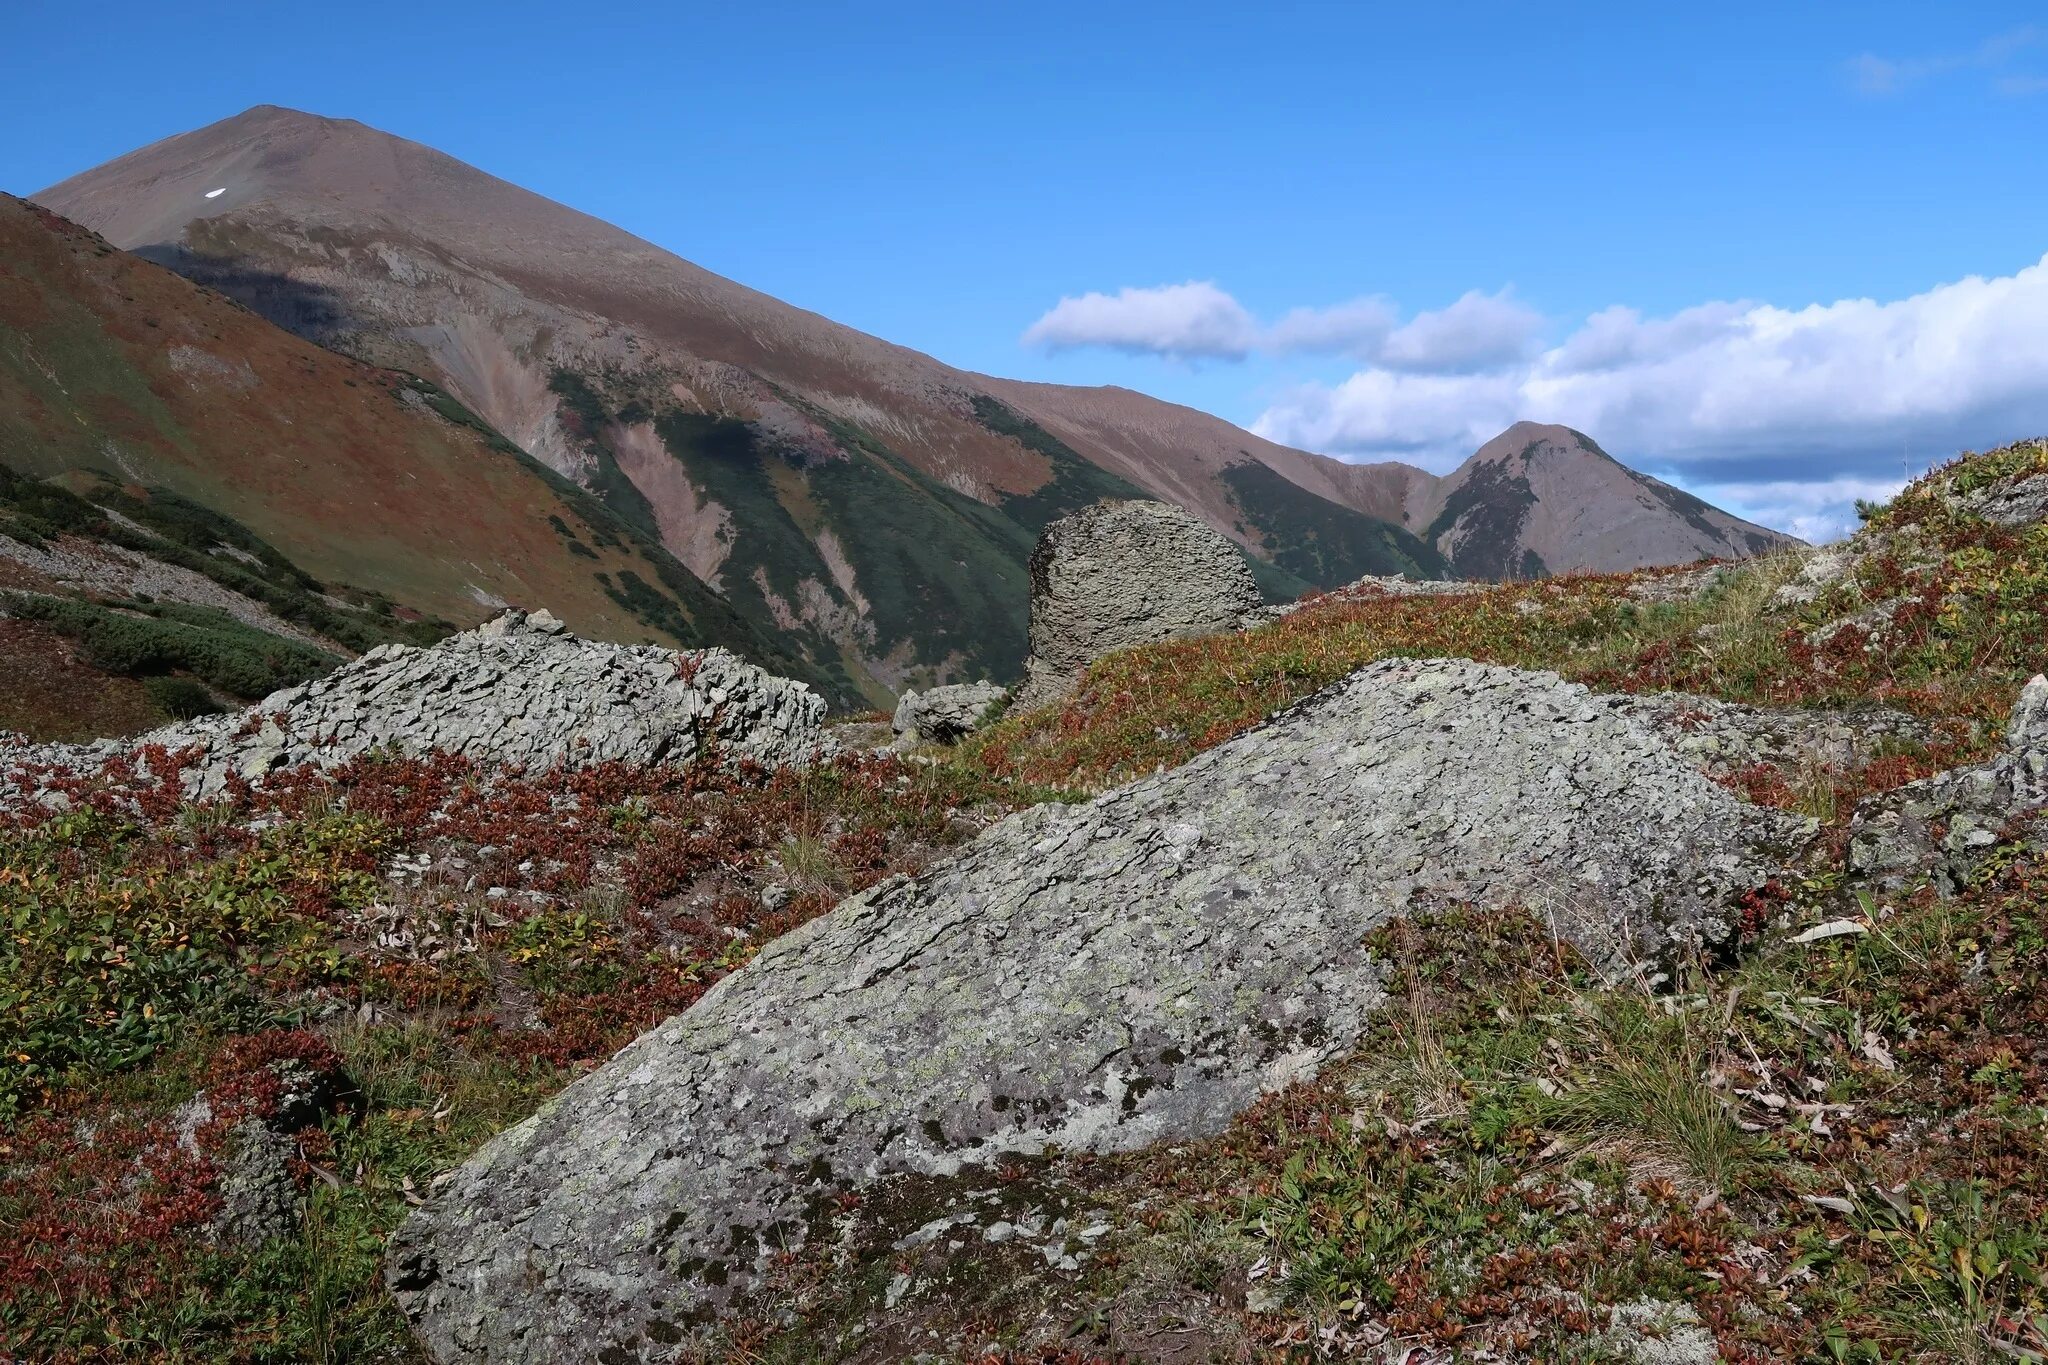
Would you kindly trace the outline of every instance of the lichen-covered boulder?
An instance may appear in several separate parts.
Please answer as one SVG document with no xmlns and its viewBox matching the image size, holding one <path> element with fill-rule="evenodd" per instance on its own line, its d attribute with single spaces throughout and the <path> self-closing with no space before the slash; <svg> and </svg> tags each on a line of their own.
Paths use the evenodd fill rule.
<svg viewBox="0 0 2048 1365">
<path fill-rule="evenodd" d="M 986 681 L 937 687 L 922 691 L 906 691 L 899 700 L 891 724 L 899 745 L 922 743 L 953 744 L 975 731 L 1004 700 L 1007 690 L 998 684 Z"/>
<path fill-rule="evenodd" d="M 697 1314 L 742 1286 L 774 1249 L 799 1240 L 833 1195 L 893 1172 L 940 1174 L 1050 1147 L 1107 1152 L 1216 1132 L 1254 1100 L 1353 1046 L 1382 998 L 1383 967 L 1361 945 L 1368 930 L 1420 902 L 1529 906 L 1603 964 L 1727 933 L 1732 899 L 1776 868 L 1775 843 L 1799 839 L 1804 823 L 1742 802 L 1692 769 L 1635 720 L 1554 676 L 1452 660 L 1384 662 L 1188 763 L 1077 806 L 1043 805 L 1001 820 L 942 866 L 876 887 L 769 945 L 754 962 L 480 1151 L 393 1240 L 388 1281 L 430 1352 L 441 1361 L 667 1360 Z"/>
<path fill-rule="evenodd" d="M 1043 705 L 1071 687 L 1093 660 L 1111 651 L 1176 638 L 1233 630 L 1261 605 L 1261 596 L 1246 560 L 1229 540 L 1186 511 L 1157 501 L 1106 502 L 1057 520 L 1045 528 L 1030 560 L 1031 596 L 1027 677 L 1016 699 L 1019 706 Z"/>
<path fill-rule="evenodd" d="M 88 766 L 114 752 L 158 745 L 173 753 L 194 751 L 183 776 L 190 795 L 203 799 L 221 792 L 232 774 L 251 780 L 282 767 L 333 767 L 376 749 L 418 754 L 437 749 L 483 761 L 541 769 L 616 760 L 637 764 L 687 760 L 707 747 L 772 766 L 800 763 L 817 752 L 825 703 L 804 684 L 767 673 L 723 649 L 684 651 L 581 640 L 545 611 L 512 613 L 426 648 L 395 644 L 381 645 L 323 678 L 282 690 L 241 713 L 196 719 L 130 740 L 22 751 L 14 759 Z"/>
<path fill-rule="evenodd" d="M 2000 752 L 1986 762 L 1952 769 L 1865 799 L 1852 820 L 1848 862 L 1851 873 L 1887 887 L 1898 887 L 1925 875 L 1945 894 L 1958 890 L 2016 820 L 2048 807 L 2048 677 L 2036 676 L 2023 688 L 2013 707 Z"/>
</svg>

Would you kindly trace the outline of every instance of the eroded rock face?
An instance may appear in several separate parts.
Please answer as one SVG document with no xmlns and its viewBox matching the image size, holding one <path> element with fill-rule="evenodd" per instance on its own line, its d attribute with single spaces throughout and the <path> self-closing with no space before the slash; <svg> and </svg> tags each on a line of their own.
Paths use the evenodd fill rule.
<svg viewBox="0 0 2048 1365">
<path fill-rule="evenodd" d="M 892 727 L 899 745 L 922 743 L 953 744 L 971 734 L 1005 698 L 1006 689 L 992 682 L 985 681 L 904 692 L 893 714 Z"/>
<path fill-rule="evenodd" d="M 2048 520 L 2048 474 L 2037 474 L 2028 477 L 1991 486 L 1963 499 L 1961 505 L 1967 510 L 1999 525 L 2017 528 Z"/>
<path fill-rule="evenodd" d="M 1106 1152 L 1216 1132 L 1252 1101 L 1350 1048 L 1381 1001 L 1383 968 L 1360 945 L 1367 930 L 1420 902 L 1530 905 L 1600 962 L 1728 933 L 1729 902 L 1776 867 L 1766 847 L 1800 838 L 1802 822 L 1742 802 L 1692 769 L 1634 719 L 1557 677 L 1453 660 L 1386 661 L 1186 764 L 1078 806 L 1044 805 L 1012 815 L 923 876 L 882 884 L 768 946 L 756 961 L 485 1147 L 394 1240 L 388 1278 L 422 1340 L 440 1361 L 665 1360 L 693 1315 L 744 1285 L 768 1249 L 799 1239 L 832 1195 L 892 1172 L 940 1174 L 1049 1146 Z"/>
<path fill-rule="evenodd" d="M 1129 501 L 1100 504 L 1051 523 L 1044 530 L 1030 562 L 1032 593 L 1027 678 L 1016 699 L 1019 706 L 1040 706 L 1072 687 L 1092 660 L 1114 650 L 1181 637 L 1232 630 L 1261 605 L 1261 596 L 1248 565 L 1231 542 L 1188 512 L 1161 502 Z"/>
<path fill-rule="evenodd" d="M 1850 872 L 1890 888 L 1931 873 L 1936 888 L 1947 894 L 1959 890 L 2013 821 L 2048 806 L 2048 677 L 2036 675 L 2020 693 L 2007 726 L 2001 751 L 1986 763 L 1952 769 L 1865 800 L 1854 815 L 1848 861 Z"/>
<path fill-rule="evenodd" d="M 200 758 L 185 770 L 189 792 L 202 800 L 221 791 L 231 773 L 252 779 L 276 769 L 304 765 L 331 767 L 384 746 L 410 753 L 443 750 L 483 761 L 520 764 L 535 769 L 617 760 L 640 764 L 686 760 L 714 741 L 722 752 L 772 765 L 799 763 L 815 753 L 825 703 L 803 684 L 771 675 L 722 649 L 685 652 L 587 641 L 571 635 L 549 612 L 512 613 L 426 649 L 390 643 L 372 650 L 324 678 L 279 691 L 242 713 L 194 720 L 131 740 L 84 746 L 49 746 L 34 759 L 89 764 L 116 750 L 156 744 L 174 752 L 196 747 Z"/>
</svg>

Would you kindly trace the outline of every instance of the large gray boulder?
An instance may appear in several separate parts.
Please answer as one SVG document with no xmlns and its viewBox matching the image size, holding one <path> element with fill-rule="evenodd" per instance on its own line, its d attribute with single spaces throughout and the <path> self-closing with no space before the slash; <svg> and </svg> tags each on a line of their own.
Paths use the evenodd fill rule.
<svg viewBox="0 0 2048 1365">
<path fill-rule="evenodd" d="M 515 612 L 426 648 L 391 643 L 374 649 L 323 678 L 281 690 L 241 713 L 196 719 L 133 739 L 86 746 L 50 746 L 14 757 L 84 768 L 113 752 L 149 745 L 196 753 L 184 773 L 188 793 L 201 800 L 221 792 L 232 773 L 251 780 L 276 769 L 308 765 L 329 769 L 378 748 L 416 754 L 434 750 L 535 769 L 617 760 L 638 764 L 686 760 L 712 744 L 726 755 L 778 766 L 806 761 L 818 748 L 825 703 L 804 684 L 767 673 L 723 649 L 685 651 L 594 642 L 574 637 L 548 612 Z"/>
<path fill-rule="evenodd" d="M 1077 806 L 1041 805 L 1001 820 L 944 865 L 876 887 L 771 944 L 749 965 L 488 1145 L 393 1240 L 388 1282 L 429 1350 L 440 1361 L 666 1360 L 695 1317 L 745 1284 L 773 1249 L 799 1241 L 832 1195 L 896 1171 L 939 1174 L 1047 1147 L 1109 1152 L 1215 1132 L 1253 1101 L 1352 1047 L 1381 1001 L 1384 966 L 1360 946 L 1366 931 L 1420 902 L 1532 907 L 1600 962 L 1616 967 L 1676 943 L 1725 937 L 1731 900 L 1774 870 L 1773 844 L 1799 839 L 1804 823 L 1743 803 L 1687 766 L 1638 722 L 1557 677 L 1453 660 L 1383 662 L 1185 765 Z"/>
<path fill-rule="evenodd" d="M 1127 501 L 1100 504 L 1057 520 L 1045 528 L 1030 560 L 1031 597 L 1027 677 L 1016 699 L 1018 706 L 1041 706 L 1071 688 L 1094 659 L 1112 651 L 1176 638 L 1235 630 L 1243 618 L 1261 606 L 1261 596 L 1248 564 L 1230 541 L 1185 510 L 1159 502 Z"/>
<path fill-rule="evenodd" d="M 923 743 L 953 744 L 975 731 L 1004 700 L 1007 690 L 994 682 L 979 682 L 936 687 L 922 691 L 905 691 L 892 716 L 892 728 L 899 745 L 908 746 Z"/>
</svg>

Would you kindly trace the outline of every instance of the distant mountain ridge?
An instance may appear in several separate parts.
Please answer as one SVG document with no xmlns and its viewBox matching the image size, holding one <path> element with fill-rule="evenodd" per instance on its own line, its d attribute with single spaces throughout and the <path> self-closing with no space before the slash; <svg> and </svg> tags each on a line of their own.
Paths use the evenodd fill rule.
<svg viewBox="0 0 2048 1365">
<path fill-rule="evenodd" d="M 228 294 L 299 334 L 372 362 L 427 375 L 544 464 L 583 485 L 716 589 L 757 631 L 776 634 L 842 689 L 879 701 L 904 685 L 972 675 L 1016 678 L 1025 641 L 1025 557 L 1046 521 L 1105 497 L 1154 496 L 1188 507 L 1242 545 L 1276 597 L 1373 574 L 1616 568 L 1751 552 L 1783 539 L 1721 513 L 1670 504 L 1592 447 L 1554 438 L 1558 452 L 1527 469 L 1482 458 L 1443 480 L 1405 464 L 1351 465 L 1267 442 L 1214 417 L 1119 389 L 1078 389 L 997 379 L 959 370 L 727 281 L 629 234 L 418 145 L 356 124 L 266 106 L 144 148 L 42 192 L 40 202 Z"/>
</svg>

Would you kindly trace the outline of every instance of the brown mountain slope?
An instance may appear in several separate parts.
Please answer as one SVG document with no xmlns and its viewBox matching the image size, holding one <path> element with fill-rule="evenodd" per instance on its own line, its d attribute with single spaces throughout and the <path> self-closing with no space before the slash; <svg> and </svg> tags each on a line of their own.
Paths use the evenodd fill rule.
<svg viewBox="0 0 2048 1365">
<path fill-rule="evenodd" d="M 598 494 L 721 590 L 741 614 L 876 698 L 909 681 L 977 673 L 1016 677 L 1024 644 L 1024 557 L 1045 520 L 1102 497 L 1147 493 L 1189 506 L 1270 564 L 1268 588 L 1283 592 L 1379 572 L 1443 573 L 1443 560 L 1402 518 L 1436 483 L 1408 466 L 1354 466 L 1267 443 L 1218 419 L 1121 390 L 1022 384 L 966 373 L 727 281 L 628 234 L 423 147 L 354 123 L 264 107 L 156 144 L 43 191 L 42 201 L 229 293 L 291 329 L 369 360 L 430 375 L 535 456 Z"/>
<path fill-rule="evenodd" d="M 1528 577 L 1582 570 L 1614 573 L 1652 564 L 1749 557 L 1797 542 L 1734 517 L 1676 488 L 1623 466 L 1583 434 L 1562 426 L 1519 422 L 1485 445 L 1449 476 L 1411 489 L 1407 521 L 1442 551 L 1458 576 L 1474 578 Z"/>
<path fill-rule="evenodd" d="M 66 476 L 118 524 L 136 520 L 106 504 L 125 497 L 176 510 L 182 526 L 211 526 L 210 541 L 183 550 L 254 565 L 251 572 L 315 604 L 347 587 L 455 624 L 478 622 L 508 603 L 551 607 L 580 630 L 613 638 L 723 643 L 787 665 L 789 659 L 766 643 L 669 555 L 622 524 L 593 498 L 536 464 L 430 384 L 313 346 L 222 297 L 23 200 L 0 195 L 0 466 L 32 480 Z"/>
</svg>

